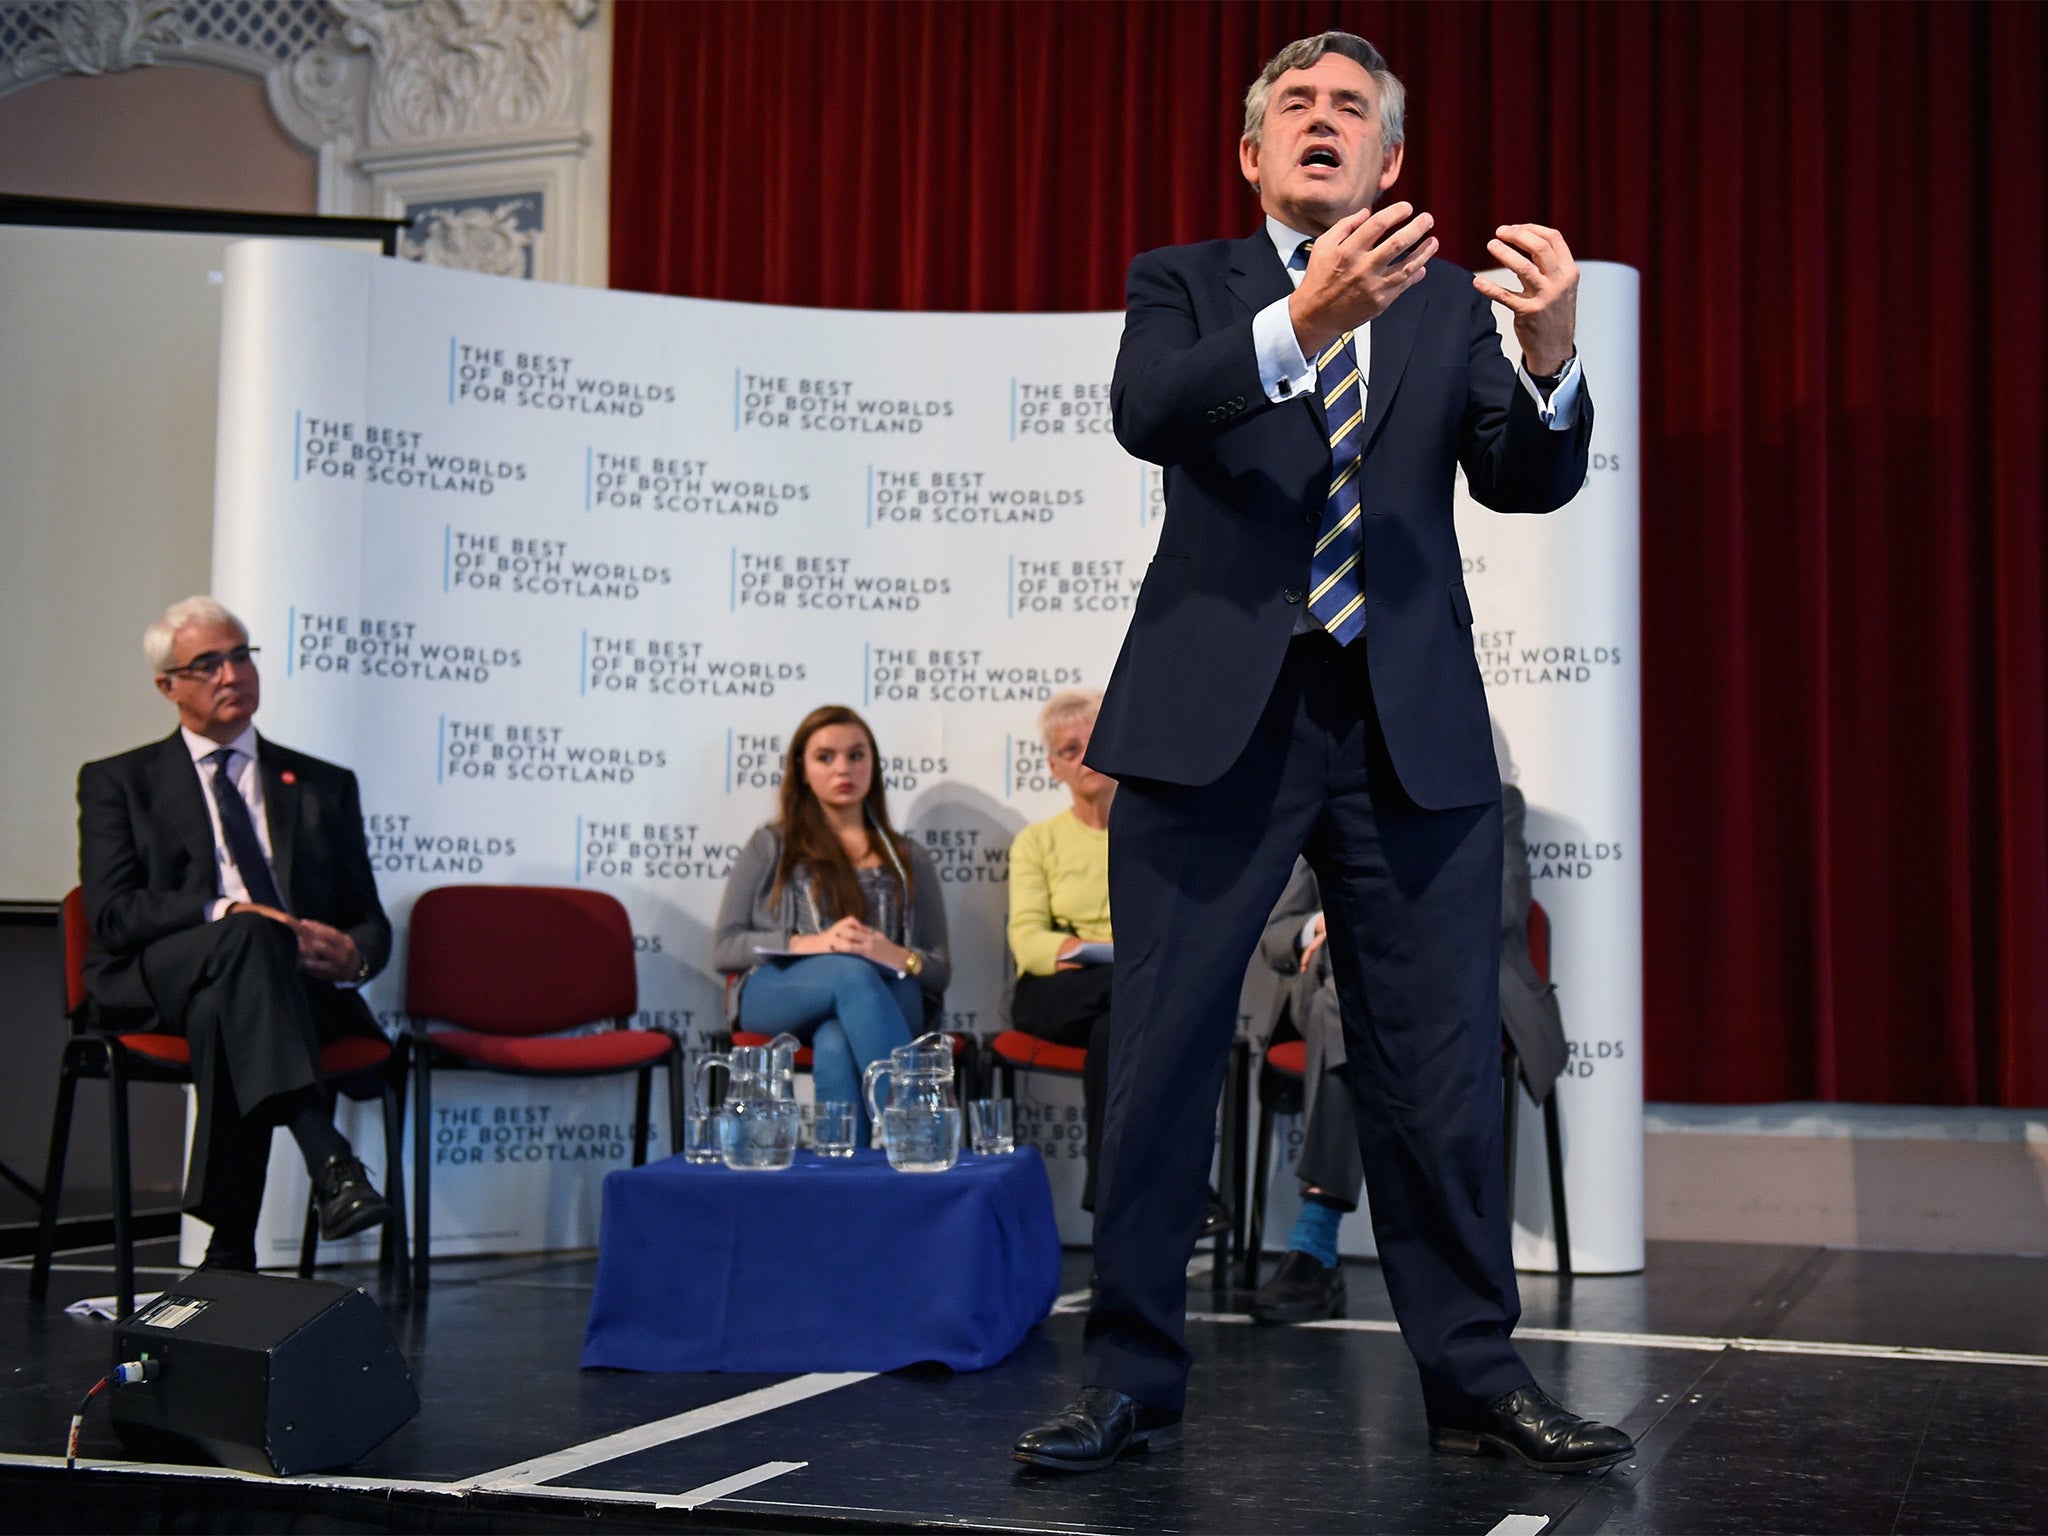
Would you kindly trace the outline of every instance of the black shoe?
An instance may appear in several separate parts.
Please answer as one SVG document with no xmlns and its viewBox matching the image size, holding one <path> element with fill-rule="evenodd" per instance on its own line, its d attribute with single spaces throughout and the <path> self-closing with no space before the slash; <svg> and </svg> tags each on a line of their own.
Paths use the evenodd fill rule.
<svg viewBox="0 0 2048 1536">
<path fill-rule="evenodd" d="M 1199 1234 L 1200 1239 L 1213 1238 L 1229 1230 L 1234 1225 L 1234 1216 L 1231 1210 L 1212 1189 L 1206 1196 L 1203 1219 Z"/>
<path fill-rule="evenodd" d="M 322 1240 L 333 1242 L 395 1219 L 396 1212 L 370 1184 L 365 1167 L 355 1156 L 336 1156 L 329 1159 L 312 1182 Z"/>
<path fill-rule="evenodd" d="M 1250 1297 L 1246 1310 L 1253 1319 L 1263 1323 L 1294 1324 L 1344 1316 L 1347 1289 L 1341 1267 L 1327 1267 L 1316 1256 L 1292 1249 L 1283 1256 L 1273 1276 Z"/>
<path fill-rule="evenodd" d="M 1066 1472 L 1086 1472 L 1106 1468 L 1132 1449 L 1163 1450 L 1179 1444 L 1183 1435 L 1179 1416 L 1168 1416 L 1123 1393 L 1104 1387 L 1086 1387 L 1050 1421 L 1030 1429 L 1013 1444 L 1014 1460 Z"/>
<path fill-rule="evenodd" d="M 1592 1472 L 1626 1460 L 1636 1450 L 1632 1440 L 1624 1431 L 1572 1415 L 1533 1383 L 1505 1396 L 1482 1412 L 1470 1426 L 1432 1425 L 1429 1440 L 1434 1449 L 1468 1455 L 1510 1454 L 1534 1469 L 1562 1473 Z"/>
<path fill-rule="evenodd" d="M 256 1258 L 252 1241 L 225 1240 L 217 1232 L 210 1241 L 205 1255 L 197 1269 L 223 1270 L 253 1274 L 256 1269 Z"/>
</svg>

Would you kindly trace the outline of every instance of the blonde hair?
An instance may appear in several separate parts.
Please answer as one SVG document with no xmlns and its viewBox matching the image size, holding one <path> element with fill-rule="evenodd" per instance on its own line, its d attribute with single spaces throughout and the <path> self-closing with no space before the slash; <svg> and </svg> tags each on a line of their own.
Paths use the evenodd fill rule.
<svg viewBox="0 0 2048 1536">
<path fill-rule="evenodd" d="M 1040 711 L 1038 723 L 1041 739 L 1049 748 L 1054 731 L 1074 721 L 1085 720 L 1092 723 L 1098 713 L 1103 697 L 1101 690 L 1070 690 L 1059 691 L 1048 699 Z"/>
</svg>

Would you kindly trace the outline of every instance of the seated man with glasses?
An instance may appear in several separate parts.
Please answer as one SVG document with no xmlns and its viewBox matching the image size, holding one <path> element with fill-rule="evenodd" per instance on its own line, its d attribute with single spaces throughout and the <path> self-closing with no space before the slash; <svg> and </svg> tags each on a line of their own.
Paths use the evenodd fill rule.
<svg viewBox="0 0 2048 1536">
<path fill-rule="evenodd" d="M 395 1218 L 332 1121 L 332 1101 L 318 1068 L 321 1045 L 348 1033 L 383 1037 L 356 987 L 378 972 L 390 954 L 391 930 L 377 896 L 353 773 L 258 737 L 252 723 L 261 696 L 255 653 L 244 625 L 211 598 L 193 597 L 168 607 L 143 636 L 157 689 L 177 710 L 180 729 L 165 739 L 83 767 L 79 776 L 81 887 L 90 933 L 84 973 L 93 1003 L 114 1017 L 154 1015 L 153 1026 L 188 1039 L 199 1110 L 188 1175 L 187 1208 L 214 1228 L 207 1264 L 244 1270 L 255 1267 L 254 1242 L 273 1128 L 291 1131 L 313 1179 L 322 1236 L 334 1240 Z"/>
</svg>

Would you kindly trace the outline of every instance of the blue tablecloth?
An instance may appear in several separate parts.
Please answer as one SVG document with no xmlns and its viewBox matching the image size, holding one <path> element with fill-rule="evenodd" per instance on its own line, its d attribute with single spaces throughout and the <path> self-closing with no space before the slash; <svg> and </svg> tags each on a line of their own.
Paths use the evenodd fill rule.
<svg viewBox="0 0 2048 1536">
<path fill-rule="evenodd" d="M 1034 1147 L 1002 1157 L 963 1156 L 955 1169 L 933 1174 L 896 1173 L 879 1152 L 862 1150 L 850 1161 L 828 1161 L 804 1151 L 787 1170 L 741 1172 L 673 1157 L 638 1169 L 613 1171 L 604 1180 L 599 1262 L 581 1364 L 647 1371 L 802 1372 L 891 1369 L 932 1360 L 960 1370 L 985 1369 L 1009 1355 L 1057 1299 L 1060 1247 L 1045 1168 Z"/>
</svg>

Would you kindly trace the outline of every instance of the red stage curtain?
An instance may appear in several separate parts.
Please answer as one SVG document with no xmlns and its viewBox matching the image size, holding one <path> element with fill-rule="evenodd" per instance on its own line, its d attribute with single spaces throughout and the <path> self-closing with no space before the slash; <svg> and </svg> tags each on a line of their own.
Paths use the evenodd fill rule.
<svg viewBox="0 0 2048 1536">
<path fill-rule="evenodd" d="M 1642 471 L 1647 1077 L 1653 1099 L 2048 1103 L 2048 645 L 2044 521 L 2043 12 L 2032 4 L 1773 4 L 853 3 L 623 0 L 616 13 L 612 279 L 621 288 L 800 305 L 979 310 L 1117 309 L 1126 260 L 1148 246 L 1250 231 L 1258 213 L 1234 166 L 1243 87 L 1278 44 L 1334 23 L 1373 38 L 1411 88 L 1411 147 L 1400 193 L 1436 214 L 1448 258 L 1478 266 L 1492 224 L 1535 217 L 1563 228 L 1579 255 L 1629 262 L 1645 273 Z"/>
</svg>

